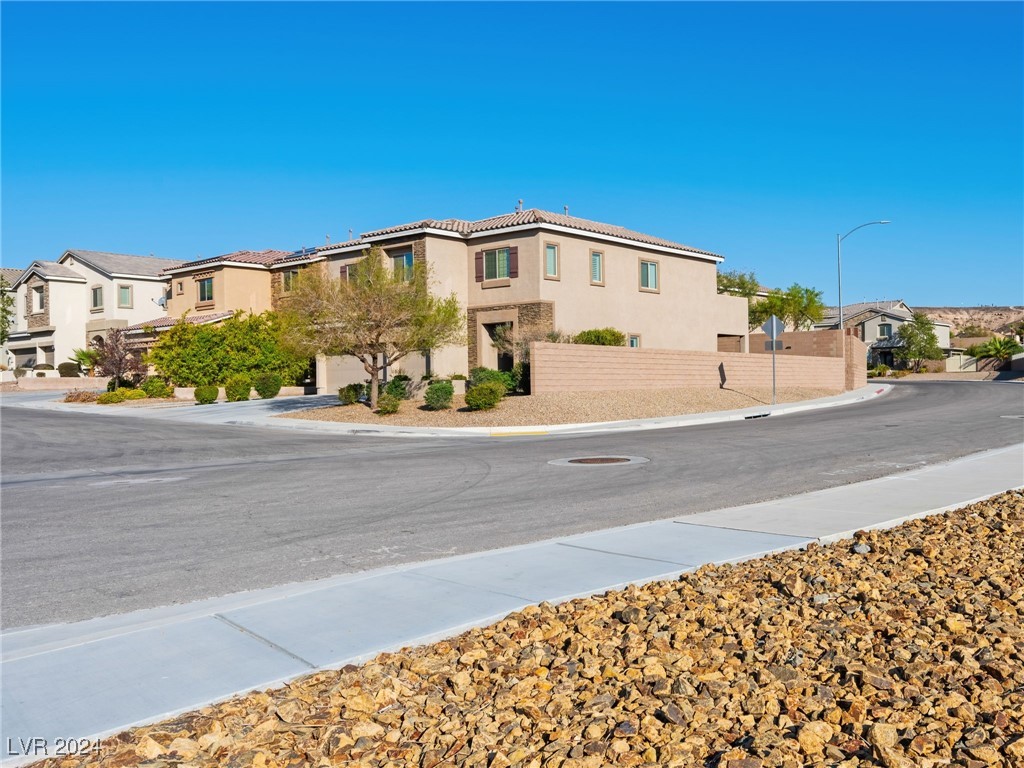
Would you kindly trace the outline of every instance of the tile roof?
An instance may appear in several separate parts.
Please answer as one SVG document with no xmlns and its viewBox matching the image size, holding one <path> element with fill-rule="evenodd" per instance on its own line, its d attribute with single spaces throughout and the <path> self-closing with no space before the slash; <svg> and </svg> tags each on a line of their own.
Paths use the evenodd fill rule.
<svg viewBox="0 0 1024 768">
<path fill-rule="evenodd" d="M 715 253 L 645 234 L 619 226 L 537 209 L 527 209 L 476 221 L 453 219 L 427 219 L 364 233 L 361 239 L 331 246 L 322 246 L 319 250 L 360 244 L 366 239 L 401 233 L 405 231 L 427 228 L 454 232 L 468 239 L 477 233 L 530 225 L 554 225 L 605 236 L 610 236 L 645 244 L 692 252 L 719 258 Z"/>
<path fill-rule="evenodd" d="M 167 269 L 190 268 L 228 262 L 252 264 L 268 266 L 293 257 L 299 259 L 301 252 L 287 251 L 269 249 L 261 251 L 242 250 L 213 257 L 177 264 Z M 307 252 L 307 256 L 312 255 Z"/>
<path fill-rule="evenodd" d="M 180 317 L 163 316 L 150 321 L 139 323 L 126 327 L 124 331 L 141 331 L 148 327 L 151 327 L 158 330 L 172 327 L 180 321 Z M 185 318 L 186 322 L 197 325 L 215 322 L 231 316 L 235 313 L 231 311 L 225 311 L 200 315 L 187 315 Z"/>
<path fill-rule="evenodd" d="M 13 268 L 0 268 L 0 273 L 6 280 L 9 286 L 13 286 L 14 282 L 19 278 L 24 271 L 23 269 Z"/>
<path fill-rule="evenodd" d="M 843 308 L 844 319 L 848 318 L 867 310 L 877 309 L 884 311 L 892 312 L 898 316 L 906 315 L 908 317 L 911 315 L 898 307 L 905 303 L 901 300 L 888 300 L 886 301 L 863 302 L 844 305 Z M 831 319 L 837 320 L 839 313 L 838 307 L 826 307 L 824 312 L 823 321 Z"/>
<path fill-rule="evenodd" d="M 74 249 L 70 249 L 64 253 L 69 254 L 79 259 L 89 265 L 109 275 L 133 275 L 159 277 L 164 269 L 172 268 L 181 264 L 180 260 L 167 259 L 151 256 L 143 256 Z"/>
<path fill-rule="evenodd" d="M 21 273 L 22 278 L 29 271 L 33 271 L 45 277 L 72 278 L 85 283 L 85 277 L 72 269 L 56 262 L 48 261 L 37 261 L 32 262 L 26 270 Z"/>
</svg>

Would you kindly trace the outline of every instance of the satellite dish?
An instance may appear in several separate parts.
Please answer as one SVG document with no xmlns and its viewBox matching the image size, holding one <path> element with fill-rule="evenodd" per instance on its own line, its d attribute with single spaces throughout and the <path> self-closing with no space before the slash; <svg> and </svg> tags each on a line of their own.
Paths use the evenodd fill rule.
<svg viewBox="0 0 1024 768">
<path fill-rule="evenodd" d="M 156 299 L 151 299 L 154 303 L 161 307 L 166 307 L 166 303 L 167 301 L 166 296 L 161 296 Z"/>
</svg>

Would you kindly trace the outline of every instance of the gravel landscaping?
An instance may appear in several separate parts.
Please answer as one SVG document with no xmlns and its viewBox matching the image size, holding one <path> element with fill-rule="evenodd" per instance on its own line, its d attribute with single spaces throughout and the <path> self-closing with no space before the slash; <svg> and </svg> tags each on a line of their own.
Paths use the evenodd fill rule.
<svg viewBox="0 0 1024 768">
<path fill-rule="evenodd" d="M 47 761 L 46 765 L 326 766 L 540 768 L 597 768 L 605 766 L 757 768 L 771 766 L 1024 766 L 1024 493 L 1008 492 L 969 507 L 831 545 L 791 551 L 732 566 L 708 566 L 675 579 L 557 605 L 541 604 L 510 615 L 498 623 L 433 645 L 383 654 L 363 665 L 314 674 L 278 689 L 259 692 L 105 740 L 101 754 Z"/>
<path fill-rule="evenodd" d="M 749 388 L 740 390 L 713 388 L 680 388 L 660 390 L 627 390 L 596 392 L 555 393 L 507 397 L 492 411 L 471 411 L 466 408 L 464 397 L 456 396 L 451 410 L 427 411 L 421 401 L 404 401 L 398 414 L 380 416 L 363 404 L 340 405 L 288 414 L 280 417 L 323 421 L 367 423 L 425 427 L 464 427 L 523 426 L 598 422 L 660 417 L 738 409 L 771 403 L 771 388 Z M 833 390 L 788 387 L 777 389 L 777 402 L 782 403 L 799 401 L 840 394 Z"/>
</svg>

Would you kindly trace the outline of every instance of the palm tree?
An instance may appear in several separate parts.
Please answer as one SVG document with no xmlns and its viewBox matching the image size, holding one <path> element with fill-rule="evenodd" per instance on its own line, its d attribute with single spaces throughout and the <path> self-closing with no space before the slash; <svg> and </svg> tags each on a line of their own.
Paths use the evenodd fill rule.
<svg viewBox="0 0 1024 768">
<path fill-rule="evenodd" d="M 994 338 L 981 346 L 980 353 L 980 358 L 994 358 L 1003 363 L 1007 362 L 1016 354 L 1024 352 L 1024 348 L 1012 338 Z"/>
</svg>

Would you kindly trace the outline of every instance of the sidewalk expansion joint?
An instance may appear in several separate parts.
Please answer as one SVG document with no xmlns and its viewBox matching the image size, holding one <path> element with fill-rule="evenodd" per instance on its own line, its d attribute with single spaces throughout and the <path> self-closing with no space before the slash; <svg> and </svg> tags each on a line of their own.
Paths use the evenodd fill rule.
<svg viewBox="0 0 1024 768">
<path fill-rule="evenodd" d="M 313 670 L 317 670 L 319 667 L 294 653 L 266 638 L 234 622 L 220 614 L 212 614 L 212 617 L 220 621 L 265 645 L 299 662 Z"/>
<path fill-rule="evenodd" d="M 748 533 L 768 535 L 780 537 L 791 538 L 803 541 L 813 541 L 817 538 L 813 535 L 791 534 L 779 533 L 771 531 L 743 528 L 721 525 L 713 525 L 708 523 L 692 522 L 684 520 L 675 519 L 670 522 L 675 524 L 686 525 L 690 526 L 734 531 Z"/>
<path fill-rule="evenodd" d="M 693 568 L 697 566 L 680 561 L 669 560 L 662 558 L 650 557 L 602 549 L 563 542 L 555 542 L 557 546 L 562 546 L 576 549 L 632 559 L 663 563 L 674 566 L 681 566 L 684 568 Z"/>
</svg>

